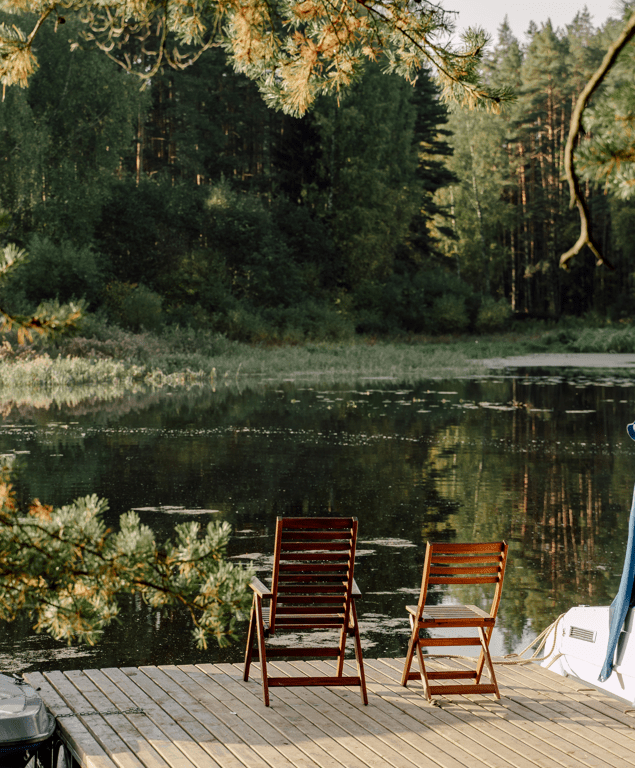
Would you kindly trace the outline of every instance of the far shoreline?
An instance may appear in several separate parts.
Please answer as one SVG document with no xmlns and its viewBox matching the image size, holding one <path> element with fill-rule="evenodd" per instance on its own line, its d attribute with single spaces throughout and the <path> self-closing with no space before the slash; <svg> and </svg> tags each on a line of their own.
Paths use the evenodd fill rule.
<svg viewBox="0 0 635 768">
<path fill-rule="evenodd" d="M 489 369 L 520 368 L 588 368 L 623 369 L 635 369 L 635 354 L 627 353 L 536 353 L 524 355 L 486 359 L 479 359 L 478 362 Z"/>
</svg>

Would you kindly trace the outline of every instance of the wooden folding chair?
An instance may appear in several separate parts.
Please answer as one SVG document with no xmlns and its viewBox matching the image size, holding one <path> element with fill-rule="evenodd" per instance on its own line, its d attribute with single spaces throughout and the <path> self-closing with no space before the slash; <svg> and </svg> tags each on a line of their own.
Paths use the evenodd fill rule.
<svg viewBox="0 0 635 768">
<path fill-rule="evenodd" d="M 264 704 L 269 707 L 269 686 L 292 686 L 327 685 L 360 686 L 363 703 L 368 704 L 355 600 L 360 594 L 353 577 L 358 522 L 356 518 L 277 518 L 271 590 L 255 577 L 250 585 L 254 593 L 245 657 L 244 680 L 248 678 L 253 652 L 260 661 Z M 269 676 L 266 660 L 274 656 L 301 657 L 337 657 L 337 675 L 293 677 Z M 340 633 L 331 647 L 292 647 L 266 646 L 266 640 L 278 631 L 305 632 L 324 629 Z M 343 676 L 346 637 L 353 636 L 358 676 Z M 263 608 L 263 600 L 269 600 L 268 606 Z"/>
<path fill-rule="evenodd" d="M 426 697 L 430 702 L 433 695 L 470 694 L 474 693 L 493 694 L 499 699 L 500 695 L 489 651 L 489 645 L 500 601 L 507 556 L 508 545 L 504 542 L 464 544 L 428 543 L 426 551 L 420 595 L 418 606 L 407 606 L 412 630 L 401 682 L 406 687 L 408 680 L 418 679 L 422 681 Z M 429 586 L 435 584 L 451 585 L 484 584 L 493 584 L 493 597 L 489 614 L 474 605 L 456 605 L 452 604 L 426 605 L 426 599 Z M 480 646 L 481 650 L 475 671 L 465 670 L 427 671 L 421 649 L 425 646 L 429 647 L 450 646 Z M 462 636 L 438 637 L 420 636 L 422 631 L 448 629 L 476 628 L 477 636 Z M 475 679 L 475 684 L 439 685 L 430 685 L 430 679 L 464 679 Z M 484 665 L 487 665 L 491 683 L 480 683 Z M 410 672 L 416 650 L 420 672 Z"/>
</svg>

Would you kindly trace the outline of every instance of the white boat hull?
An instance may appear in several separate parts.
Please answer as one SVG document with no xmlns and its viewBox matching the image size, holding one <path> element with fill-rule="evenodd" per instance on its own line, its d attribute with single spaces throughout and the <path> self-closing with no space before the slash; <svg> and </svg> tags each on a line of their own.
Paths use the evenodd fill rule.
<svg viewBox="0 0 635 768">
<path fill-rule="evenodd" d="M 613 672 L 605 682 L 600 682 L 599 677 L 605 659 L 609 635 L 609 606 L 594 607 L 590 606 L 581 606 L 571 609 L 560 619 L 554 630 L 548 635 L 545 645 L 545 658 L 540 665 L 563 676 L 574 678 L 588 685 L 618 697 L 631 703 L 635 703 L 635 646 L 634 617 L 635 611 L 629 610 L 619 640 L 615 654 Z"/>
</svg>

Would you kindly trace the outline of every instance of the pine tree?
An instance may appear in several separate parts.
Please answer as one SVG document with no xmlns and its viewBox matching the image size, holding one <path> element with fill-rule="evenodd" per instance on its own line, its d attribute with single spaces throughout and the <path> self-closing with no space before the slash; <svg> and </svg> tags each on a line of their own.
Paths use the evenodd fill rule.
<svg viewBox="0 0 635 768">
<path fill-rule="evenodd" d="M 560 273 L 557 268 L 561 248 L 560 237 L 561 225 L 559 219 L 568 206 L 568 197 L 562 179 L 562 148 L 566 139 L 570 104 L 566 91 L 568 43 L 566 39 L 559 39 L 549 22 L 533 35 L 525 55 L 522 69 L 523 85 L 518 107 L 523 111 L 519 129 L 525 135 L 526 157 L 526 172 L 529 179 L 529 208 L 532 222 L 531 243 L 530 249 L 533 253 L 528 270 L 534 284 L 533 299 L 534 305 L 539 312 L 559 314 L 561 306 Z"/>
<path fill-rule="evenodd" d="M 318 215 L 327 222 L 341 257 L 341 280 L 348 289 L 363 279 L 381 279 L 390 273 L 398 246 L 405 240 L 421 197 L 420 186 L 416 179 L 417 151 L 414 140 L 415 111 L 412 87 L 394 76 L 388 77 L 382 74 L 378 65 L 371 65 L 361 80 L 339 104 L 333 99 L 324 100 L 316 107 L 315 120 L 320 129 L 322 190 L 313 195 L 312 203 Z M 372 137 L 372 141 L 362 141 L 359 137 Z"/>
</svg>

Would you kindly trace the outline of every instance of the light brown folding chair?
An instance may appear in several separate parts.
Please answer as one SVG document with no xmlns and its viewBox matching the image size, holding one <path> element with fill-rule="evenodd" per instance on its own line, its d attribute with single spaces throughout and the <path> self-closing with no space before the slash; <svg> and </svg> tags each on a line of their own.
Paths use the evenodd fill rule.
<svg viewBox="0 0 635 768">
<path fill-rule="evenodd" d="M 269 707 L 269 686 L 292 686 L 327 685 L 360 686 L 363 703 L 368 703 L 355 601 L 360 594 L 353 577 L 358 522 L 356 518 L 277 518 L 271 590 L 255 577 L 250 585 L 254 593 L 245 657 L 244 680 L 248 680 L 252 654 L 260 659 L 264 704 Z M 297 677 L 269 676 L 266 659 L 275 656 L 300 657 L 337 657 L 337 670 L 335 676 L 307 676 Z M 266 646 L 266 640 L 278 631 L 308 632 L 314 630 L 332 630 L 337 634 L 331 647 L 294 647 Z M 345 645 L 348 634 L 353 636 L 358 676 L 343 676 Z M 269 605 L 263 608 L 263 600 L 269 600 Z"/>
<path fill-rule="evenodd" d="M 476 693 L 500 695 L 489 651 L 489 645 L 500 601 L 507 556 L 508 545 L 504 542 L 463 544 L 453 543 L 428 543 L 425 557 L 422 582 L 418 606 L 405 606 L 409 614 L 412 631 L 401 682 L 404 687 L 409 680 L 420 679 L 424 687 L 426 697 L 430 702 L 432 695 L 470 694 Z M 456 605 L 452 604 L 426 605 L 426 599 L 429 586 L 434 584 L 453 585 L 493 584 L 493 597 L 489 614 L 474 605 Z M 426 669 L 421 647 L 458 646 L 475 646 L 480 646 L 481 650 L 475 671 L 465 670 L 432 671 Z M 443 637 L 421 636 L 421 630 L 428 636 L 428 630 L 474 628 L 478 634 Z M 475 679 L 475 684 L 458 684 L 430 685 L 430 679 L 458 680 L 464 678 Z M 480 683 L 484 665 L 487 665 L 491 683 Z M 410 672 L 416 650 L 420 672 Z"/>
</svg>

